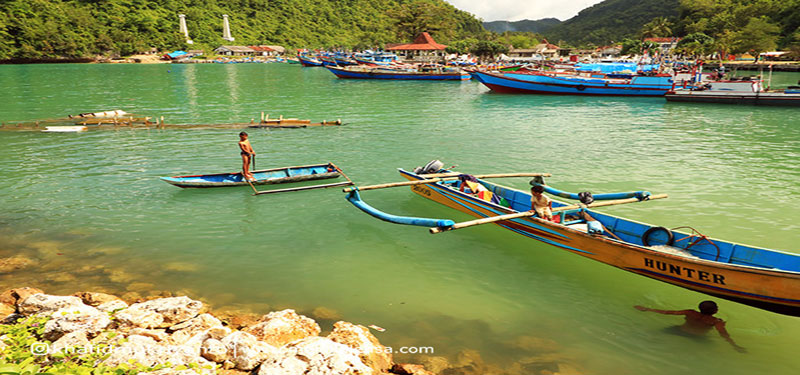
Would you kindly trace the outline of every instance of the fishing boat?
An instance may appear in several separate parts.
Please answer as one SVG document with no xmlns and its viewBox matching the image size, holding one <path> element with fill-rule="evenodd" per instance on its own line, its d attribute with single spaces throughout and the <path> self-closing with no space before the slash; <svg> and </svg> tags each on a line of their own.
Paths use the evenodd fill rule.
<svg viewBox="0 0 800 375">
<path fill-rule="evenodd" d="M 665 94 L 667 101 L 674 102 L 709 103 L 778 106 L 800 106 L 800 91 L 789 89 L 782 91 L 769 91 L 764 89 L 762 80 L 738 80 L 734 81 L 716 81 L 690 87 L 673 89 Z"/>
<path fill-rule="evenodd" d="M 431 80 L 435 81 L 450 80 L 470 80 L 470 74 L 459 69 L 445 68 L 431 69 L 419 68 L 415 69 L 373 68 L 364 66 L 350 67 L 345 68 L 328 66 L 326 68 L 339 78 L 348 79 L 373 79 L 396 80 Z"/>
<path fill-rule="evenodd" d="M 689 227 L 668 229 L 660 226 L 643 223 L 599 212 L 595 208 L 625 203 L 642 202 L 667 197 L 643 191 L 594 195 L 594 201 L 584 198 L 583 203 L 573 204 L 553 200 L 554 222 L 541 219 L 528 212 L 531 207 L 531 195 L 527 192 L 488 182 L 486 178 L 505 177 L 510 175 L 475 176 L 474 181 L 485 190 L 482 198 L 460 189 L 463 183 L 458 178 L 458 173 L 434 168 L 413 171 L 399 170 L 400 174 L 409 181 L 397 183 L 345 189 L 348 201 L 363 211 L 377 218 L 394 223 L 429 227 L 432 234 L 487 223 L 494 223 L 515 233 L 624 270 L 684 288 L 782 314 L 800 316 L 800 255 L 710 238 Z M 396 216 L 386 213 L 366 204 L 359 193 L 372 189 L 392 186 L 411 186 L 413 193 L 481 219 L 458 223 L 451 220 Z M 547 193 L 569 199 L 580 199 L 581 195 L 558 190 L 544 184 L 543 177 L 536 177 L 530 184 L 541 184 Z"/>
<path fill-rule="evenodd" d="M 312 57 L 298 54 L 297 57 L 298 60 L 303 67 L 314 67 L 323 66 L 323 62 L 319 60 Z"/>
<path fill-rule="evenodd" d="M 319 56 L 319 59 L 323 66 L 327 66 L 325 67 L 332 66 L 339 66 L 336 62 L 333 57 L 327 56 Z"/>
<path fill-rule="evenodd" d="M 267 169 L 252 171 L 253 176 L 256 180 L 249 182 L 255 185 L 261 185 L 291 183 L 314 180 L 337 178 L 341 176 L 341 170 L 332 163 Z M 207 188 L 220 187 L 249 186 L 248 182 L 243 177 L 241 172 L 226 173 L 182 176 L 162 177 L 160 179 L 170 184 L 183 188 Z"/>
<path fill-rule="evenodd" d="M 664 96 L 673 86 L 674 78 L 666 74 L 650 76 L 633 76 L 629 79 L 620 78 L 596 77 L 587 77 L 574 74 L 547 74 L 539 72 L 494 72 L 472 71 L 473 77 L 493 91 L 504 93 L 551 94 L 574 95 L 621 96 L 640 96 L 653 97 Z"/>
<path fill-rule="evenodd" d="M 343 55 L 338 55 L 333 57 L 333 58 L 337 65 L 342 66 L 358 65 L 358 63 L 354 60 L 347 56 Z"/>
</svg>

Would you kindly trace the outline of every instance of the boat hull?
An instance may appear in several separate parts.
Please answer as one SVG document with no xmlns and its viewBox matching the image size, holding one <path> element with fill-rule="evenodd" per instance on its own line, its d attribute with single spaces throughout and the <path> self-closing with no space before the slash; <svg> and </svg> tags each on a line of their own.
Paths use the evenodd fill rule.
<svg viewBox="0 0 800 375">
<path fill-rule="evenodd" d="M 348 79 L 372 79 L 395 80 L 433 80 L 437 81 L 444 80 L 454 80 L 461 81 L 470 79 L 470 75 L 465 72 L 439 73 L 411 72 L 404 72 L 398 71 L 397 73 L 382 71 L 357 71 L 332 67 L 325 67 L 339 78 Z"/>
<path fill-rule="evenodd" d="M 800 94 L 764 93 L 731 93 L 707 91 L 670 92 L 665 95 L 667 101 L 676 102 L 706 103 L 727 104 L 752 105 L 773 106 L 800 106 Z"/>
<path fill-rule="evenodd" d="M 551 94 L 558 95 L 614 96 L 634 96 L 655 97 L 664 96 L 671 88 L 671 84 L 634 84 L 614 83 L 610 81 L 594 80 L 572 80 L 564 78 L 530 74 L 510 74 L 491 73 L 475 71 L 471 74 L 480 82 L 492 90 L 501 93 Z"/>
<path fill-rule="evenodd" d="M 594 260 L 634 273 L 681 287 L 786 315 L 800 316 L 800 272 L 746 266 L 715 261 L 657 250 L 653 248 L 612 240 L 606 237 L 590 235 L 583 231 L 531 217 L 496 222 L 501 227 L 527 237 Z M 411 191 L 428 199 L 476 217 L 486 217 L 517 212 L 511 209 L 490 203 L 446 186 L 437 183 L 413 185 Z M 640 226 L 639 230 L 649 227 L 644 224 L 591 212 L 593 217 L 604 216 L 604 224 L 626 240 L 632 240 L 636 237 L 626 237 L 625 231 Z M 747 259 L 749 254 L 756 254 L 759 250 L 734 243 L 741 255 L 736 258 Z M 410 172 L 400 170 L 401 175 L 409 180 L 420 180 L 425 178 Z M 776 252 L 778 256 L 793 257 L 785 253 Z M 507 192 L 512 189 L 504 188 Z"/>
<path fill-rule="evenodd" d="M 323 66 L 323 64 L 320 60 L 313 59 L 298 55 L 297 57 L 300 64 L 304 67 L 316 67 Z"/>
<path fill-rule="evenodd" d="M 323 164 L 319 165 L 314 165 L 260 170 L 252 172 L 256 181 L 251 182 L 254 185 L 263 185 L 289 183 L 325 179 L 336 178 L 340 176 L 339 172 L 329 164 Z M 244 179 L 240 171 L 236 173 L 229 173 L 187 176 L 161 177 L 162 180 L 170 184 L 183 188 L 206 188 L 225 187 L 246 186 L 250 185 Z"/>
</svg>

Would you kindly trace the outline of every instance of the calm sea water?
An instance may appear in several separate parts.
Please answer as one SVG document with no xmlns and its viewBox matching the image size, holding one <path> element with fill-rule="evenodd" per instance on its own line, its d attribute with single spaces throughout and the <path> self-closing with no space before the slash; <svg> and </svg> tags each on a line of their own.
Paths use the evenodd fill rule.
<svg viewBox="0 0 800 375">
<path fill-rule="evenodd" d="M 459 350 L 477 349 L 488 363 L 504 368 L 533 357 L 571 363 L 584 373 L 603 374 L 709 374 L 794 373 L 800 364 L 796 354 L 800 320 L 717 299 L 621 271 L 527 239 L 491 225 L 432 236 L 425 228 L 397 226 L 370 218 L 348 204 L 338 189 L 253 197 L 249 188 L 182 190 L 157 180 L 159 176 L 235 171 L 240 165 L 236 129 L 101 131 L 73 134 L 0 131 L 0 257 L 23 255 L 35 264 L 0 276 L 0 287 L 34 285 L 56 294 L 88 289 L 147 294 L 158 290 L 179 291 L 221 307 L 261 312 L 290 307 L 307 314 L 319 306 L 334 310 L 345 320 L 387 328 L 377 337 L 388 346 L 429 346 L 454 361 Z M 343 119 L 342 127 L 250 131 L 259 168 L 334 161 L 360 185 L 400 180 L 395 168 L 414 168 L 436 158 L 470 173 L 551 172 L 550 184 L 566 190 L 604 192 L 638 189 L 670 194 L 670 199 L 604 209 L 621 216 L 669 227 L 689 225 L 709 236 L 797 253 L 800 214 L 800 117 L 797 109 L 667 103 L 659 98 L 592 98 L 493 94 L 477 82 L 447 83 L 340 81 L 324 69 L 272 64 L 207 65 L 36 65 L 0 66 L 0 122 L 53 118 L 81 112 L 120 109 L 180 124 L 246 122 L 265 114 L 319 120 Z M 717 301 L 732 337 L 750 352 L 740 355 L 714 333 L 702 341 L 666 333 L 664 329 L 682 323 L 680 318 L 636 311 L 633 304 L 668 309 L 692 308 L 705 298 Z M 362 193 L 371 205 L 398 214 L 467 220 L 466 216 L 399 188 Z M 772 87 L 793 84 L 800 75 L 775 73 Z M 505 184 L 525 188 L 525 179 L 508 179 Z M 417 359 L 398 354 L 398 361 Z"/>
</svg>

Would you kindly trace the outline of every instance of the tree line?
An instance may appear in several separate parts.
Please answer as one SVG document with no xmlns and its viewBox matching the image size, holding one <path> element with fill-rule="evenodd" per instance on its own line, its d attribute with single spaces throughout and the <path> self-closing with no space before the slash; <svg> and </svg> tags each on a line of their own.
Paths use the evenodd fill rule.
<svg viewBox="0 0 800 375">
<path fill-rule="evenodd" d="M 381 48 L 387 43 L 408 43 L 421 31 L 429 31 L 438 42 L 446 44 L 457 41 L 491 39 L 492 35 L 483 28 L 481 21 L 471 14 L 460 10 L 441 0 L 141 0 L 0 0 L 0 59 L 27 58 L 76 58 L 102 56 L 124 56 L 148 51 L 152 48 L 162 51 L 178 49 L 202 49 L 210 51 L 222 44 L 251 45 L 268 44 L 296 48 L 331 48 L 354 49 Z M 195 43 L 189 46 L 179 32 L 179 14 L 185 14 L 190 37 Z M 235 42 L 222 40 L 222 14 L 229 15 L 231 31 Z"/>
</svg>

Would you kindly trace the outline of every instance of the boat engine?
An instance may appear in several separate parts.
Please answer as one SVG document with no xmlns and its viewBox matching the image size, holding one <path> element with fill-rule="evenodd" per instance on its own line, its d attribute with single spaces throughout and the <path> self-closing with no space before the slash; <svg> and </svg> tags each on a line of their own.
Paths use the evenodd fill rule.
<svg viewBox="0 0 800 375">
<path fill-rule="evenodd" d="M 427 164 L 423 167 L 417 167 L 412 171 L 416 174 L 430 174 L 439 172 L 444 166 L 443 162 L 439 160 L 433 160 Z"/>
</svg>

